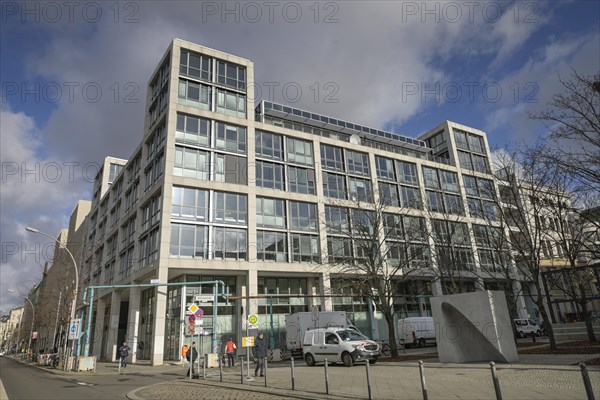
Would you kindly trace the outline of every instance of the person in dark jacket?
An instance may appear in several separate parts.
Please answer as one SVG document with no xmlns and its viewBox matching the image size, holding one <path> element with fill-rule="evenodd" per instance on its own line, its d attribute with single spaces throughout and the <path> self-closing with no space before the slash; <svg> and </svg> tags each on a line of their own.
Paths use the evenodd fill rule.
<svg viewBox="0 0 600 400">
<path fill-rule="evenodd" d="M 256 339 L 253 349 L 253 356 L 256 361 L 255 376 L 258 376 L 258 372 L 260 368 L 260 377 L 264 376 L 264 361 L 267 354 L 267 348 L 263 333 L 260 333 Z"/>
<path fill-rule="evenodd" d="M 191 358 L 191 365 L 188 369 L 186 376 L 190 376 L 190 372 L 192 373 L 192 377 L 196 376 L 195 366 L 195 362 L 198 356 L 198 352 L 196 348 L 196 343 L 192 341 L 192 344 L 191 348 L 187 351 L 186 356 L 188 363 L 190 362 L 190 356 Z"/>
<path fill-rule="evenodd" d="M 120 359 L 121 366 L 126 369 L 127 363 L 127 358 L 129 355 L 129 351 L 131 351 L 131 349 L 127 344 L 124 340 L 122 346 L 120 346 L 118 350 Z"/>
</svg>

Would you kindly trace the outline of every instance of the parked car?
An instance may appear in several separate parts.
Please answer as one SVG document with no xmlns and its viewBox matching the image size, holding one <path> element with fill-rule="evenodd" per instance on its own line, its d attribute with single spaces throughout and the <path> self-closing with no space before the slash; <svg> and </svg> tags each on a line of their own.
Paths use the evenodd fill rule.
<svg viewBox="0 0 600 400">
<path fill-rule="evenodd" d="M 4 357 L 5 354 L 4 351 L 0 351 L 0 357 Z"/>
<path fill-rule="evenodd" d="M 407 348 L 413 347 L 414 346 L 423 347 L 428 344 L 436 345 L 436 335 L 433 317 L 410 317 L 398 320 L 398 328 L 399 342 Z"/>
<path fill-rule="evenodd" d="M 329 328 L 320 328 L 306 331 L 303 340 L 303 348 L 304 358 L 308 366 L 313 366 L 317 363 L 324 362 L 326 358 L 331 363 L 341 362 L 349 368 L 358 362 L 367 362 L 374 364 L 379 357 L 379 347 L 377 343 L 369 339 L 355 330 L 346 328 L 331 327 Z"/>
<path fill-rule="evenodd" d="M 538 324 L 532 320 L 528 319 L 515 319 L 514 322 L 515 324 L 516 336 L 522 338 L 526 336 L 531 336 L 534 332 L 536 336 L 540 336 L 544 333 Z"/>
</svg>

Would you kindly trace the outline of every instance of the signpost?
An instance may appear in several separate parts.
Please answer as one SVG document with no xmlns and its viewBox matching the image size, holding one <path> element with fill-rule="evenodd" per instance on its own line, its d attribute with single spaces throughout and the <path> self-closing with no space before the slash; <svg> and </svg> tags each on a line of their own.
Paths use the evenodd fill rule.
<svg viewBox="0 0 600 400">
<path fill-rule="evenodd" d="M 81 319 L 71 319 L 69 327 L 68 340 L 75 340 L 79 338 L 80 333 Z"/>
</svg>

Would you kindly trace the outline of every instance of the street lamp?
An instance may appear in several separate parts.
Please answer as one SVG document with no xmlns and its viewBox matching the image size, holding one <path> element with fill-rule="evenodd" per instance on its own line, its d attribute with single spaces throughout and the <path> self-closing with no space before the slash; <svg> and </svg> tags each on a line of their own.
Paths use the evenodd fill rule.
<svg viewBox="0 0 600 400">
<path fill-rule="evenodd" d="M 32 309 L 32 319 L 30 333 L 28 343 L 28 351 L 31 350 L 31 343 L 33 332 L 35 317 L 35 308 L 28 296 L 26 296 L 22 293 L 20 293 L 29 303 Z M 16 291 L 12 289 L 8 289 L 8 291 L 12 293 L 16 293 Z"/>
<path fill-rule="evenodd" d="M 73 263 L 75 272 L 75 288 L 72 303 L 70 317 L 71 321 L 70 324 L 72 324 L 75 318 L 76 304 L 78 292 L 79 277 L 79 273 L 77 264 L 73 255 L 63 243 L 57 238 L 51 235 L 41 231 L 35 228 L 29 226 L 26 227 L 26 231 L 40 234 L 49 238 L 53 240 L 61 246 L 69 255 Z M 78 339 L 74 339 L 72 343 L 72 347 L 71 354 L 73 353 L 75 342 Z"/>
</svg>

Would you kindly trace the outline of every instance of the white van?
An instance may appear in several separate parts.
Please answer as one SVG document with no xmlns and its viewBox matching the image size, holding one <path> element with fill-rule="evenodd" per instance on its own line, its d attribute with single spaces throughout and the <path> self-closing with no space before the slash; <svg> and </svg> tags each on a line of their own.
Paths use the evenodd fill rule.
<svg viewBox="0 0 600 400">
<path fill-rule="evenodd" d="M 406 348 L 414 346 L 424 347 L 427 344 L 436 344 L 436 338 L 434 322 L 432 317 L 410 317 L 398 320 L 398 330 L 399 342 Z"/>
<path fill-rule="evenodd" d="M 515 324 L 516 336 L 522 338 L 526 336 L 531 336 L 532 333 L 535 333 L 537 337 L 542 335 L 542 331 L 538 324 L 531 320 L 525 319 L 515 319 L 514 322 Z"/>
<path fill-rule="evenodd" d="M 351 329 L 336 327 L 331 327 L 327 328 L 319 328 L 306 331 L 303 340 L 303 348 L 304 358 L 308 366 L 313 366 L 317 363 L 324 362 L 326 358 L 330 363 L 342 362 L 345 366 L 349 367 L 353 366 L 356 362 L 369 361 L 372 365 L 376 362 L 379 356 L 379 347 L 376 342 L 370 340 L 366 337 L 355 330 Z"/>
</svg>

